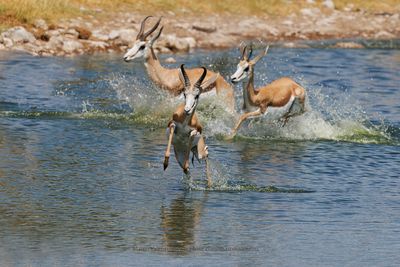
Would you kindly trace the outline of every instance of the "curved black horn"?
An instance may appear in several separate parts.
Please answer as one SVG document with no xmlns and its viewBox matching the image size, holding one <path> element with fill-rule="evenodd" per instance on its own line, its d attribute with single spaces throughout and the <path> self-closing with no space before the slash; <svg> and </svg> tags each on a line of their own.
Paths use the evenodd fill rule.
<svg viewBox="0 0 400 267">
<path fill-rule="evenodd" d="M 247 50 L 247 45 L 243 46 L 242 46 L 240 51 L 241 53 L 241 60 L 245 59 L 245 55 Z"/>
<path fill-rule="evenodd" d="M 207 72 L 207 69 L 204 67 L 200 67 L 203 69 L 203 73 L 202 74 L 196 83 L 195 82 L 195 87 L 201 87 L 201 85 L 203 81 L 206 76 Z"/>
<path fill-rule="evenodd" d="M 250 61 L 254 64 L 255 64 L 264 56 L 267 54 L 269 48 L 269 44 L 266 48 L 263 48 L 261 52 Z"/>
<path fill-rule="evenodd" d="M 248 55 L 247 59 L 251 59 L 253 51 L 253 44 L 250 44 L 249 54 Z"/>
<path fill-rule="evenodd" d="M 145 23 L 147 19 L 151 18 L 153 16 L 148 16 L 144 18 L 141 24 L 141 26 L 138 34 L 136 38 L 137 40 L 141 39 L 139 40 L 144 40 L 144 38 L 142 38 L 144 30 Z"/>
<path fill-rule="evenodd" d="M 163 26 L 162 26 L 157 34 L 153 37 L 152 36 L 151 43 L 155 43 L 153 42 L 158 39 L 160 36 L 163 30 Z"/>
<path fill-rule="evenodd" d="M 184 68 L 184 64 L 181 64 L 180 69 L 182 75 L 184 79 L 184 86 L 186 87 L 190 87 L 190 81 L 186 72 Z"/>
<path fill-rule="evenodd" d="M 156 30 L 159 25 L 161 21 L 162 17 L 160 17 L 158 21 L 156 23 L 150 30 L 143 34 L 143 40 L 144 40 L 152 33 Z"/>
</svg>

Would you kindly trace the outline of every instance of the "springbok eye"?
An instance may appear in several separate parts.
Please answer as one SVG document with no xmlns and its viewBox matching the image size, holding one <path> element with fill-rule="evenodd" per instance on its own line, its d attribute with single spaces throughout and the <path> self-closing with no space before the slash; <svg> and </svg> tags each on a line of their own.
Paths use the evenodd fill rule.
<svg viewBox="0 0 400 267">
<path fill-rule="evenodd" d="M 250 71 L 249 70 L 249 66 L 248 66 L 243 70 L 246 72 Z"/>
<path fill-rule="evenodd" d="M 145 46 L 144 44 L 142 45 L 141 45 L 139 49 L 142 50 L 146 47 Z"/>
</svg>

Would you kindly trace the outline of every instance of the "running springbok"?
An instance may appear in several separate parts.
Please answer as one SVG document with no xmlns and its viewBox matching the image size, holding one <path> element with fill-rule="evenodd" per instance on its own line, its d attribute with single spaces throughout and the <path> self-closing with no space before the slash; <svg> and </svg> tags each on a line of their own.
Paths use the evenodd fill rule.
<svg viewBox="0 0 400 267">
<path fill-rule="evenodd" d="M 269 46 L 265 48 L 262 52 L 253 59 L 250 59 L 252 55 L 252 48 L 250 45 L 248 56 L 247 53 L 248 48 L 247 45 L 241 48 L 241 58 L 236 71 L 231 77 L 231 82 L 236 83 L 248 76 L 248 81 L 243 85 L 244 109 L 248 109 L 252 107 L 258 109 L 242 114 L 235 126 L 230 137 L 233 138 L 236 134 L 243 121 L 250 117 L 255 117 L 260 116 L 266 113 L 268 107 L 282 108 L 285 112 L 282 118 L 283 120 L 282 128 L 290 117 L 300 115 L 305 112 L 305 101 L 306 93 L 304 88 L 290 78 L 284 77 L 278 79 L 269 84 L 255 90 L 254 85 L 254 66 L 261 58 L 267 54 Z"/>
<path fill-rule="evenodd" d="M 174 96 L 179 96 L 185 88 L 179 78 L 179 69 L 177 68 L 169 69 L 162 66 L 155 53 L 153 47 L 154 42 L 160 37 L 163 27 L 161 27 L 157 34 L 148 39 L 148 38 L 159 26 L 161 19 L 161 17 L 149 31 L 144 32 L 145 22 L 153 16 L 147 16 L 142 22 L 139 32 L 133 45 L 124 55 L 124 60 L 128 62 L 134 59 L 144 57 L 146 70 L 150 78 L 156 85 L 165 90 Z M 229 83 L 220 75 L 217 80 L 206 88 L 203 88 L 204 92 L 210 92 L 215 89 L 216 94 L 222 96 L 225 102 L 225 105 L 230 112 L 234 112 L 234 94 L 233 89 Z M 190 79 L 193 80 L 201 74 L 202 70 L 201 68 L 196 68 L 192 69 L 187 69 L 187 74 Z M 216 74 L 213 72 L 208 70 L 206 78 L 209 78 Z"/>
<path fill-rule="evenodd" d="M 208 156 L 208 148 L 202 135 L 202 127 L 195 113 L 200 94 L 204 92 L 204 88 L 206 88 L 217 80 L 220 74 L 215 74 L 203 83 L 204 80 L 207 75 L 207 69 L 202 66 L 203 72 L 196 83 L 192 84 L 188 75 L 184 68 L 184 64 L 181 64 L 179 71 L 179 77 L 184 85 L 184 92 L 185 102 L 178 106 L 177 110 L 173 114 L 172 120 L 168 124 L 167 130 L 168 142 L 164 160 L 164 170 L 168 167 L 171 145 L 173 145 L 176 159 L 186 175 L 189 175 L 189 164 L 190 150 L 193 154 L 192 163 L 195 156 L 198 159 L 204 159 L 206 164 L 206 171 L 208 188 L 212 183 L 209 171 Z"/>
</svg>

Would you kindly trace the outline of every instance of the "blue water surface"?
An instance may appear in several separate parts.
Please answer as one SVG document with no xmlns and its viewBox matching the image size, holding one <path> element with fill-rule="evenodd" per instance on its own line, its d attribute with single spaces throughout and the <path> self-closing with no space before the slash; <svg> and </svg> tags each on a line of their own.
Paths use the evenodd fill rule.
<svg viewBox="0 0 400 267">
<path fill-rule="evenodd" d="M 205 191 L 204 164 L 194 163 L 193 184 L 188 184 L 175 160 L 171 158 L 169 167 L 164 173 L 162 165 L 166 145 L 165 126 L 178 100 L 172 103 L 149 81 L 142 61 L 124 63 L 120 54 L 83 56 L 71 58 L 45 58 L 7 52 L 0 55 L 0 266 L 174 266 L 178 265 L 189 266 L 397 266 L 400 261 L 400 51 L 379 49 L 354 50 L 336 49 L 295 49 L 271 48 L 268 55 L 257 64 L 255 71 L 255 86 L 260 86 L 282 76 L 290 76 L 307 89 L 309 112 L 289 122 L 284 129 L 259 119 L 245 123 L 235 141 L 224 141 L 221 137 L 228 133 L 237 117 L 220 111 L 221 102 L 200 99 L 199 114 L 204 124 L 215 187 Z M 234 49 L 215 52 L 201 51 L 175 56 L 177 63 L 164 65 L 177 66 L 184 61 L 188 67 L 202 65 L 219 72 L 226 78 L 235 71 L 239 52 Z M 241 85 L 235 85 L 237 107 L 241 106 Z M 214 113 L 207 110 L 216 106 Z"/>
</svg>

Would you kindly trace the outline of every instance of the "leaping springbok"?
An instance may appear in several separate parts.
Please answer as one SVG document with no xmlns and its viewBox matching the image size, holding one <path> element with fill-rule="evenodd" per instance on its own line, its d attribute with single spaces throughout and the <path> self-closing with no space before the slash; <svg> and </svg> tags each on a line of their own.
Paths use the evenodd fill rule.
<svg viewBox="0 0 400 267">
<path fill-rule="evenodd" d="M 154 42 L 160 37 L 163 27 L 161 27 L 157 34 L 149 39 L 148 38 L 159 26 L 161 19 L 161 17 L 149 31 L 144 32 L 145 22 L 153 16 L 147 16 L 142 22 L 139 32 L 133 45 L 124 55 L 124 60 L 128 62 L 134 59 L 144 57 L 146 70 L 151 80 L 158 86 L 167 91 L 174 96 L 180 95 L 184 91 L 184 86 L 179 78 L 179 72 L 178 68 L 169 69 L 162 66 L 155 53 L 153 47 Z M 208 92 L 215 89 L 217 95 L 221 95 L 225 101 L 225 105 L 230 112 L 234 112 L 234 94 L 233 89 L 229 83 L 221 76 L 219 75 L 216 81 L 203 89 L 204 92 Z M 187 69 L 187 75 L 192 81 L 201 74 L 202 70 L 201 68 L 196 68 L 192 69 Z M 206 78 L 209 78 L 217 73 L 208 70 Z"/>
<path fill-rule="evenodd" d="M 243 121 L 250 117 L 255 117 L 260 116 L 266 113 L 268 107 L 275 107 L 285 109 L 285 113 L 282 118 L 284 126 L 290 117 L 300 115 L 305 112 L 305 101 L 306 93 L 304 88 L 290 78 L 284 77 L 278 79 L 269 84 L 255 90 L 254 87 L 254 66 L 261 58 L 267 54 L 269 46 L 265 48 L 262 52 L 253 59 L 250 59 L 252 55 L 252 47 L 250 47 L 248 55 L 247 54 L 248 47 L 244 46 L 241 50 L 241 58 L 236 71 L 231 77 L 231 82 L 236 83 L 248 76 L 248 81 L 244 85 L 243 89 L 244 103 L 244 109 L 248 109 L 252 107 L 258 108 L 256 110 L 247 112 L 242 115 L 236 124 L 229 138 L 233 138 Z"/>
<path fill-rule="evenodd" d="M 202 66 L 203 72 L 196 83 L 192 84 L 183 64 L 179 68 L 179 77 L 184 85 L 184 92 L 185 102 L 178 106 L 177 110 L 173 114 L 173 118 L 168 124 L 167 130 L 168 142 L 164 160 L 164 170 L 168 167 L 171 145 L 173 145 L 176 159 L 186 175 L 189 175 L 189 163 L 190 151 L 192 151 L 194 157 L 198 159 L 204 159 L 206 164 L 206 171 L 208 188 L 212 183 L 209 171 L 208 156 L 208 148 L 202 135 L 202 127 L 195 113 L 200 94 L 204 92 L 204 88 L 206 88 L 217 80 L 220 74 L 214 74 L 207 80 L 203 83 L 204 80 L 207 75 L 207 69 Z"/>
</svg>

